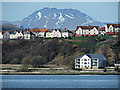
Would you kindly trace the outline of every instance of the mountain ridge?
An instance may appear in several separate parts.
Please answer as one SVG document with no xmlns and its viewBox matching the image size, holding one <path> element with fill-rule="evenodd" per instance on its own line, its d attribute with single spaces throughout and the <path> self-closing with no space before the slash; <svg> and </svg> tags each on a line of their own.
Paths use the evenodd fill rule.
<svg viewBox="0 0 120 90">
<path fill-rule="evenodd" d="M 23 26 L 25 28 L 51 28 L 49 29 L 58 28 L 66 28 L 70 29 L 75 30 L 77 26 L 93 25 L 104 26 L 104 23 L 99 22 L 95 20 L 86 14 L 79 11 L 80 10 L 74 9 L 63 9 L 51 8 L 45 7 L 45 8 L 38 10 L 34 12 L 30 15 L 26 17 L 20 21 L 16 21 L 11 23 L 19 26 Z"/>
</svg>

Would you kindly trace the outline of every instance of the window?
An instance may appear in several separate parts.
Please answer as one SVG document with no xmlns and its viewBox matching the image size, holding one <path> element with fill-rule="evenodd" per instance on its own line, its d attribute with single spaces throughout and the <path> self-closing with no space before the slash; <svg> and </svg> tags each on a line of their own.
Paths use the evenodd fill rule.
<svg viewBox="0 0 120 90">
<path fill-rule="evenodd" d="M 87 61 L 87 59 L 84 59 L 84 61 Z"/>
<path fill-rule="evenodd" d="M 112 27 L 108 28 L 111 29 L 112 29 Z"/>
<path fill-rule="evenodd" d="M 94 61 L 93 66 L 97 66 L 97 62 L 95 62 Z"/>
<path fill-rule="evenodd" d="M 89 62 L 88 63 L 89 65 Z"/>
<path fill-rule="evenodd" d="M 93 62 L 97 62 L 97 59 L 93 59 Z"/>
<path fill-rule="evenodd" d="M 87 64 L 85 61 L 84 64 Z"/>
</svg>

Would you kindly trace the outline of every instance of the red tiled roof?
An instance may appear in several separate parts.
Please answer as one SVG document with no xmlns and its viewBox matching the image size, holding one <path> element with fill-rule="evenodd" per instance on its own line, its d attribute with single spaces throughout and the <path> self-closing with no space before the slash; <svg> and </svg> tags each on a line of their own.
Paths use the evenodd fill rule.
<svg viewBox="0 0 120 90">
<path fill-rule="evenodd" d="M 105 27 L 101 27 L 100 30 L 101 31 L 105 31 Z"/>
<path fill-rule="evenodd" d="M 95 27 L 98 31 L 99 27 L 100 26 L 77 26 L 77 31 L 79 27 L 83 29 L 93 29 Z"/>
<path fill-rule="evenodd" d="M 70 30 L 70 32 L 74 33 L 75 31 L 74 30 Z"/>
<path fill-rule="evenodd" d="M 120 24 L 111 24 L 107 24 L 108 29 L 110 25 L 114 26 L 112 27 L 116 27 L 120 28 Z"/>
<path fill-rule="evenodd" d="M 35 32 L 45 32 L 51 30 L 49 29 L 31 29 L 28 31 Z"/>
</svg>

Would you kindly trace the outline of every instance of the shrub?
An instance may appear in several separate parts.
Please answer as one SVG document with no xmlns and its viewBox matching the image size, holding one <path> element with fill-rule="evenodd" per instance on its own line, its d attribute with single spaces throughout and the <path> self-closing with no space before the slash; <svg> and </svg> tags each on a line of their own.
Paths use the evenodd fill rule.
<svg viewBox="0 0 120 90">
<path fill-rule="evenodd" d="M 17 58 L 15 58 L 11 61 L 9 62 L 12 64 L 17 64 L 21 61 Z"/>
<path fill-rule="evenodd" d="M 30 60 L 31 56 L 27 56 L 23 58 L 22 63 L 25 68 L 28 68 L 30 64 Z"/>
<path fill-rule="evenodd" d="M 30 63 L 35 69 L 35 67 L 39 67 L 41 65 L 45 64 L 45 60 L 40 56 L 34 56 L 30 59 Z"/>
<path fill-rule="evenodd" d="M 27 67 L 23 66 L 21 67 L 16 71 L 21 72 L 28 72 L 29 70 Z"/>
</svg>

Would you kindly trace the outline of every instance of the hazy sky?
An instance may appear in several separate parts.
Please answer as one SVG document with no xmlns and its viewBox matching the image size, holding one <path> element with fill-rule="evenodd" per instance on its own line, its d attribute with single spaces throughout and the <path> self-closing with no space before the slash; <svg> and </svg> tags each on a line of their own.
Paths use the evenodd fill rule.
<svg viewBox="0 0 120 90">
<path fill-rule="evenodd" d="M 117 22 L 118 20 L 118 3 L 116 2 L 2 2 L 2 20 L 13 21 L 21 20 L 34 12 L 41 9 L 45 7 L 56 8 L 62 9 L 65 8 L 69 9 L 70 8 L 77 9 L 84 13 L 85 13 L 93 18 L 98 21 L 105 22 Z"/>
</svg>

